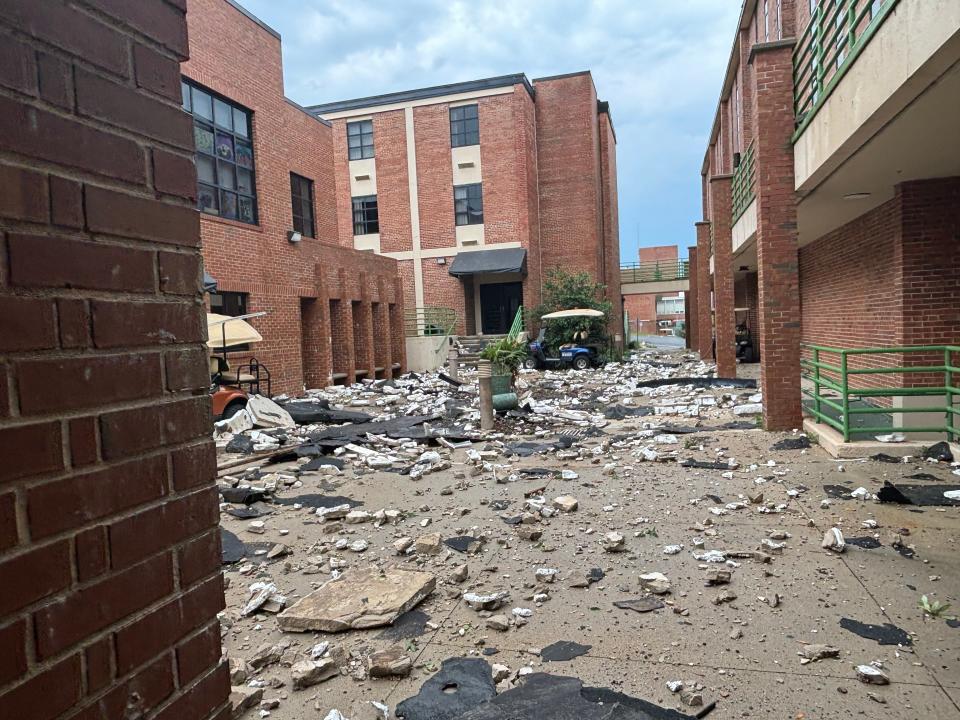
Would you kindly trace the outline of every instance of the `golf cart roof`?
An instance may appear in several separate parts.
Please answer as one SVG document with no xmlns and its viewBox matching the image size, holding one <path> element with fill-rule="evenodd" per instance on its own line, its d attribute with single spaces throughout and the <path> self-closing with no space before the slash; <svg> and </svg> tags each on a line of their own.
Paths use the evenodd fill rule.
<svg viewBox="0 0 960 720">
<path fill-rule="evenodd" d="M 237 345 L 261 342 L 263 338 L 244 318 L 261 316 L 267 313 L 261 312 L 237 317 L 231 317 L 207 312 L 208 339 L 207 346 L 212 349 L 221 349 Z"/>
<path fill-rule="evenodd" d="M 541 320 L 547 320 L 577 317 L 604 317 L 604 312 L 594 309 L 578 308 L 558 311 L 541 316 Z"/>
</svg>

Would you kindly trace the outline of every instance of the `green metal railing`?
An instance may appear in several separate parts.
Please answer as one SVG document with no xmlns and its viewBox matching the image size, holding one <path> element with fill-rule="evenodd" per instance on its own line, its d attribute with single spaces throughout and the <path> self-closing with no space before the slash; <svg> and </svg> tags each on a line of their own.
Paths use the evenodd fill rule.
<svg viewBox="0 0 960 720">
<path fill-rule="evenodd" d="M 628 264 L 620 266 L 621 283 L 637 283 L 667 281 L 685 279 L 689 277 L 689 261 L 685 259 L 671 260 Z"/>
<path fill-rule="evenodd" d="M 798 39 L 793 56 L 794 106 L 797 128 L 794 138 L 799 136 L 868 43 L 899 0 L 819 0 L 812 11 L 810 21 Z"/>
<path fill-rule="evenodd" d="M 858 426 L 852 429 L 857 433 L 902 432 L 944 433 L 949 441 L 960 437 L 960 406 L 956 401 L 960 396 L 960 361 L 953 356 L 960 355 L 960 346 L 917 346 L 878 348 L 841 348 L 804 344 L 803 348 L 809 356 L 801 359 L 803 377 L 813 383 L 813 389 L 802 388 L 802 393 L 812 400 L 805 408 L 806 413 L 843 433 L 844 441 L 850 440 L 853 416 L 859 414 L 940 413 L 944 414 L 944 424 L 917 426 Z M 889 387 L 851 386 L 851 379 L 871 375 L 910 374 L 914 373 L 943 374 L 943 385 L 893 388 Z M 867 398 L 883 398 L 887 397 L 930 397 L 933 404 L 907 407 L 852 406 L 852 402 Z M 899 356 L 905 364 L 909 356 L 917 356 L 925 364 L 863 367 L 851 367 L 851 359 L 866 356 Z M 930 364 L 929 358 L 942 357 L 942 364 Z M 832 362 L 824 362 L 824 355 L 837 359 Z"/>
<path fill-rule="evenodd" d="M 754 143 L 752 140 L 747 149 L 742 153 L 739 165 L 735 170 L 731 182 L 731 212 L 732 221 L 734 225 L 753 200 L 755 196 L 755 178 Z"/>
<path fill-rule="evenodd" d="M 507 337 L 515 340 L 519 339 L 519 337 L 524 331 L 523 313 L 524 309 L 522 305 L 520 305 L 515 316 Z"/>
<path fill-rule="evenodd" d="M 455 309 L 443 307 L 418 307 L 405 309 L 404 316 L 405 337 L 432 336 L 445 336 L 450 334 L 456 325 L 457 317 Z"/>
</svg>

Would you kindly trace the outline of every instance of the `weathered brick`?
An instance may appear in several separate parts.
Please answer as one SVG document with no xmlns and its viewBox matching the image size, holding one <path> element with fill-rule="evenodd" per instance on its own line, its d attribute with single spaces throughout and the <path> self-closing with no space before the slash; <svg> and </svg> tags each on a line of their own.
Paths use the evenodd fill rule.
<svg viewBox="0 0 960 720">
<path fill-rule="evenodd" d="M 137 86 L 151 91 L 174 101 L 179 104 L 181 100 L 181 79 L 179 62 L 144 45 L 137 44 L 134 48 L 135 75 Z"/>
<path fill-rule="evenodd" d="M 26 647 L 27 623 L 21 618 L 10 623 L 0 629 L 0 647 L 3 651 L 0 655 L 0 687 L 25 673 L 27 668 Z"/>
<path fill-rule="evenodd" d="M 103 414 L 101 418 L 101 438 L 102 454 L 105 459 L 121 458 L 165 445 L 184 442 L 201 437 L 209 431 L 210 414 L 208 397 L 197 397 L 148 407 Z"/>
<path fill-rule="evenodd" d="M 46 53 L 40 53 L 38 59 L 39 81 L 39 88 L 40 96 L 49 103 L 57 105 L 70 111 L 73 106 L 73 90 L 71 78 L 71 66 L 58 58 Z"/>
<path fill-rule="evenodd" d="M 202 259 L 198 254 L 160 252 L 159 257 L 159 264 L 161 291 L 168 294 L 189 295 L 198 295 L 200 291 Z"/>
<path fill-rule="evenodd" d="M 196 209 L 176 206 L 153 199 L 148 199 L 88 185 L 85 190 L 85 204 L 88 227 L 91 231 L 121 236 L 195 247 L 199 245 L 199 218 Z"/>
<path fill-rule="evenodd" d="M 192 121 L 181 109 L 154 97 L 137 92 L 130 88 L 77 68 L 75 73 L 77 105 L 80 114 L 130 129 L 147 136 L 186 149 L 193 149 Z"/>
<path fill-rule="evenodd" d="M 131 698 L 139 698 L 138 705 L 144 708 L 156 708 L 175 691 L 175 686 L 171 660 L 169 652 L 143 668 L 129 678 L 117 683 L 107 693 L 91 706 L 72 718 L 72 720 L 97 720 L 119 718 L 129 715 L 129 705 Z"/>
<path fill-rule="evenodd" d="M 126 42 L 124 38 L 96 20 L 59 0 L 34 0 L 30 2 L 5 2 L 0 5 L 0 16 L 22 32 L 32 36 L 41 38 L 98 66 L 121 75 L 127 75 L 129 67 Z"/>
<path fill-rule="evenodd" d="M 108 553 L 107 528 L 101 524 L 78 533 L 75 538 L 76 564 L 78 578 L 81 582 L 85 582 L 101 575 L 110 567 L 110 559 Z"/>
<path fill-rule="evenodd" d="M 153 149 L 154 186 L 157 191 L 195 201 L 197 193 L 196 174 L 196 169 L 192 160 L 186 157 L 158 149 Z"/>
<path fill-rule="evenodd" d="M 53 720 L 75 706 L 81 695 L 82 684 L 80 655 L 73 655 L 28 680 L 0 695 L 0 706 L 9 718 L 30 718 L 30 720 Z"/>
<path fill-rule="evenodd" d="M 176 450 L 171 453 L 173 465 L 173 482 L 175 490 L 180 491 L 187 490 L 212 481 L 216 474 L 216 454 L 213 446 L 209 443 L 202 444 Z"/>
<path fill-rule="evenodd" d="M 43 174 L 25 169 L 8 165 L 0 165 L 0 216 L 17 220 L 44 222 L 48 219 L 49 205 L 47 181 Z"/>
<path fill-rule="evenodd" d="M 72 528 L 80 527 L 94 520 L 161 498 L 166 493 L 167 479 L 167 465 L 163 456 L 140 459 L 32 487 L 27 492 L 27 509 L 32 534 L 37 539 Z"/>
<path fill-rule="evenodd" d="M 16 496 L 12 493 L 0 494 L 0 552 L 14 547 L 18 542 L 18 537 L 19 533 L 18 528 L 19 524 L 16 512 Z"/>
<path fill-rule="evenodd" d="M 208 668 L 216 664 L 221 656 L 221 644 L 219 623 L 215 622 L 195 636 L 181 643 L 176 652 L 180 685 L 186 685 Z"/>
<path fill-rule="evenodd" d="M 9 352 L 49 349 L 57 346 L 56 331 L 52 302 L 48 300 L 22 297 L 4 296 L 0 298 L 0 351 Z"/>
<path fill-rule="evenodd" d="M 100 301 L 95 299 L 92 303 L 93 331 L 96 347 L 105 348 L 128 346 L 140 346 L 175 343 L 197 343 L 205 340 L 206 328 L 203 315 L 195 311 L 197 306 L 187 302 L 158 302 L 144 303 Z"/>
<path fill-rule="evenodd" d="M 19 426 L 0 428 L 0 456 L 4 461 L 0 465 L 0 483 L 24 477 L 34 476 L 61 469 L 63 465 L 63 458 L 60 423 L 56 421 Z"/>
<path fill-rule="evenodd" d="M 185 718 L 204 718 L 209 716 L 224 700 L 229 693 L 229 674 L 227 664 L 223 661 L 215 670 L 206 676 L 192 688 L 190 692 L 181 696 L 155 716 L 155 720 L 181 720 Z"/>
<path fill-rule="evenodd" d="M 0 45 L 0 85 L 30 95 L 36 94 L 36 69 L 33 49 L 9 35 L 4 35 L 3 41 Z"/>
<path fill-rule="evenodd" d="M 80 182 L 57 176 L 50 176 L 50 183 L 52 219 L 54 224 L 77 229 L 82 228 L 84 224 L 84 217 L 82 191 L 82 186 Z"/>
<path fill-rule="evenodd" d="M 133 141 L 36 108 L 26 106 L 6 97 L 0 97 L 0 133 L 8 150 L 52 162 L 74 167 L 111 178 L 139 183 L 145 180 L 145 159 L 142 149 Z M 100 219 L 102 224 L 111 213 L 103 211 Z M 163 217 L 153 217 L 154 221 L 160 222 Z"/>
<path fill-rule="evenodd" d="M 94 417 L 74 418 L 68 422 L 69 428 L 71 464 L 75 467 L 85 466 L 95 463 L 98 458 L 98 452 L 97 423 Z"/>
<path fill-rule="evenodd" d="M 166 373 L 167 389 L 173 392 L 204 389 L 209 386 L 210 378 L 208 366 L 208 356 L 206 350 L 201 348 L 191 348 L 186 350 L 170 351 L 164 354 Z"/>
<path fill-rule="evenodd" d="M 221 542 L 219 529 L 215 529 L 183 545 L 178 552 L 178 562 L 181 587 L 186 588 L 219 570 L 221 566 Z"/>
<path fill-rule="evenodd" d="M 171 559 L 166 553 L 122 572 L 110 575 L 101 581 L 71 593 L 59 603 L 41 608 L 34 616 L 38 657 L 44 659 L 64 650 L 90 634 L 103 629 L 173 592 L 173 579 Z"/>
<path fill-rule="evenodd" d="M 113 650 L 112 637 L 108 635 L 88 646 L 85 651 L 87 687 L 88 696 L 94 694 L 106 687 L 114 679 L 114 673 L 112 668 Z"/>
<path fill-rule="evenodd" d="M 112 566 L 115 570 L 125 568 L 166 547 L 176 545 L 189 537 L 217 524 L 219 512 L 215 489 L 211 488 L 186 496 L 171 500 L 156 508 L 152 508 L 115 522 L 109 526 L 109 539 L 111 551 Z"/>
<path fill-rule="evenodd" d="M 156 354 L 146 355 L 119 355 L 42 360 L 27 360 L 16 363 L 15 368 L 21 394 L 21 411 L 26 414 L 37 414 L 51 411 L 90 408 L 103 404 L 104 396 L 116 401 L 146 398 L 161 394 L 160 356 Z"/>
<path fill-rule="evenodd" d="M 59 298 L 57 302 L 57 310 L 61 347 L 70 349 L 79 348 L 89 348 L 92 344 L 92 339 L 89 313 L 86 301 L 73 299 Z"/>
<path fill-rule="evenodd" d="M 10 261 L 10 280 L 13 285 L 29 287 L 56 287 L 145 292 L 152 292 L 155 288 L 153 253 L 144 250 L 59 238 L 11 234 L 8 238 Z"/>
<path fill-rule="evenodd" d="M 120 629 L 115 633 L 116 655 L 118 672 L 122 674 L 148 660 L 196 629 L 208 622 L 224 606 L 222 582 L 221 577 L 215 577 L 154 610 L 132 624 Z"/>
<path fill-rule="evenodd" d="M 0 596 L 0 617 L 5 617 L 47 596 L 62 591 L 71 584 L 70 557 L 70 545 L 66 540 L 26 551 L 12 558 L 0 561 L 0 577 L 9 578 L 23 578 L 23 582 L 5 583 L 4 591 Z"/>
<path fill-rule="evenodd" d="M 181 12 L 166 4 L 159 2 L 136 3 L 132 5 L 123 0 L 90 0 L 91 4 L 178 54 L 182 58 L 186 58 L 188 54 L 187 29 Z"/>
</svg>

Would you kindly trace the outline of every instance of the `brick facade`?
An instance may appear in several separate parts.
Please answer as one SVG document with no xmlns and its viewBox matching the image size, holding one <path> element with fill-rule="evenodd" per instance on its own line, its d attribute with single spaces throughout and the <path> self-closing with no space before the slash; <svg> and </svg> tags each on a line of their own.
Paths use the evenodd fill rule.
<svg viewBox="0 0 960 720">
<path fill-rule="evenodd" d="M 0 69 L 0 335 L 0 629 L 0 716 L 32 719 L 149 717 L 164 720 L 229 718 L 227 667 L 221 663 L 217 612 L 223 608 L 213 446 L 209 434 L 204 308 L 199 291 L 201 262 L 190 122 L 179 109 L 179 63 L 188 53 L 183 2 L 95 0 L 13 0 L 0 5 L 5 60 Z"/>
<path fill-rule="evenodd" d="M 380 221 L 379 252 L 399 261 L 407 305 L 450 307 L 458 314 L 458 333 L 477 333 L 475 291 L 481 279 L 451 277 L 448 271 L 457 253 L 501 247 L 521 247 L 527 250 L 526 275 L 523 279 L 523 304 L 528 307 L 539 305 L 544 271 L 555 268 L 586 272 L 607 286 L 607 296 L 614 306 L 610 332 L 620 335 L 619 244 L 616 174 L 616 138 L 606 103 L 598 103 L 592 77 L 586 72 L 528 82 L 524 76 L 508 76 L 498 91 L 451 89 L 448 95 L 432 93 L 418 99 L 416 90 L 395 101 L 390 95 L 365 103 L 332 103 L 309 108 L 332 123 L 339 244 L 351 248 L 354 243 L 351 209 L 352 187 L 345 126 L 351 121 L 373 119 L 375 184 Z M 483 241 L 471 247 L 458 245 L 454 213 L 453 187 L 455 182 L 450 136 L 450 107 L 476 103 L 479 121 L 479 175 L 483 197 Z M 412 208 L 410 143 L 416 168 L 416 202 Z"/>
<path fill-rule="evenodd" d="M 222 291 L 248 293 L 247 312 L 265 311 L 268 315 L 250 320 L 265 339 L 251 353 L 272 372 L 272 393 L 300 394 L 306 387 L 326 386 L 334 381 L 351 383 L 358 377 L 388 377 L 405 365 L 404 343 L 393 343 L 392 335 L 402 336 L 403 288 L 395 261 L 354 250 L 339 228 L 350 219 L 336 206 L 335 135 L 329 126 L 284 98 L 280 38 L 224 0 L 188 0 L 191 59 L 182 65 L 182 75 L 252 111 L 254 158 L 260 223 L 251 225 L 202 213 L 200 222 L 205 266 Z M 298 244 L 288 243 L 287 232 L 293 228 L 290 172 L 313 180 L 316 238 L 304 237 Z M 386 323 L 385 347 L 392 350 L 375 363 L 367 347 L 337 347 L 360 341 L 347 329 L 357 323 L 365 338 L 372 330 L 372 306 L 376 303 L 399 308 L 398 323 Z M 402 199 L 397 199 L 392 221 L 403 234 Z M 396 113 L 377 123 L 382 132 L 396 131 Z M 346 317 L 342 323 L 331 319 L 332 302 L 339 300 Z M 235 368 L 250 356 L 238 353 L 229 357 Z M 400 162 L 387 156 L 387 171 Z"/>
</svg>

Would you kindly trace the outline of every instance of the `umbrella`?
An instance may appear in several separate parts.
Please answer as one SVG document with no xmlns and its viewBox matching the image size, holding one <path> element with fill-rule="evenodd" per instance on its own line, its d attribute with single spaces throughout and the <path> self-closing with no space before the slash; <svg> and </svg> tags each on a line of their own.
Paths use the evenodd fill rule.
<svg viewBox="0 0 960 720">
<path fill-rule="evenodd" d="M 208 339 L 207 344 L 209 348 L 218 350 L 227 347 L 244 344 L 261 342 L 263 338 L 252 326 L 243 319 L 211 313 L 207 313 Z"/>
<path fill-rule="evenodd" d="M 541 320 L 546 320 L 566 318 L 577 317 L 602 317 L 606 314 L 601 311 L 593 309 L 584 309 L 572 309 L 557 311 L 541 316 Z"/>
</svg>

